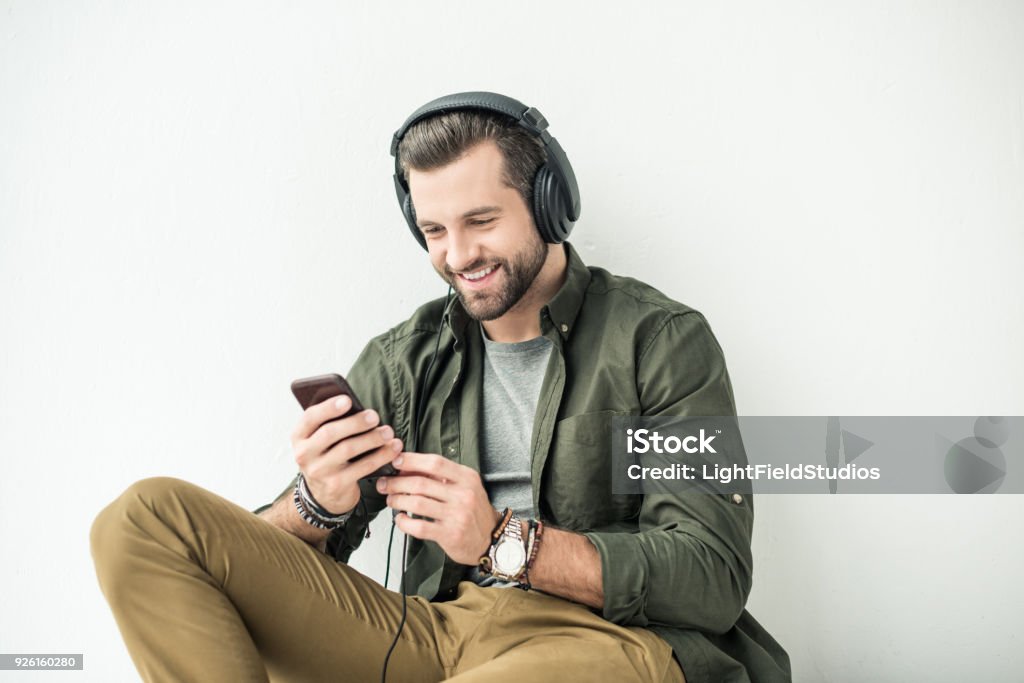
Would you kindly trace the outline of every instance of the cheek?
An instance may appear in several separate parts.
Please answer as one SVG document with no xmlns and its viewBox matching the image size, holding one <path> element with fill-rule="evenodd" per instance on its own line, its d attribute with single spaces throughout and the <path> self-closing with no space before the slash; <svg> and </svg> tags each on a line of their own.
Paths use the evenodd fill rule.
<svg viewBox="0 0 1024 683">
<path fill-rule="evenodd" d="M 538 235 L 538 233 L 531 216 L 526 212 L 525 208 L 521 215 L 517 215 L 516 219 L 513 224 L 515 229 L 509 232 L 514 234 L 511 236 L 516 245 L 521 247 L 534 237 Z"/>
<path fill-rule="evenodd" d="M 436 271 L 440 273 L 444 272 L 446 253 L 441 249 L 434 245 L 429 246 L 429 257 L 431 264 Z"/>
</svg>

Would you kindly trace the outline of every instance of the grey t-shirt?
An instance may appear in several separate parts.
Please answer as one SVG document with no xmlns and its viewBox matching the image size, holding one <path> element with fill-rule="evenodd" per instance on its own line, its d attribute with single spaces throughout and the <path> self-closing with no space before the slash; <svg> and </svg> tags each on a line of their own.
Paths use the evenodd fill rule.
<svg viewBox="0 0 1024 683">
<path fill-rule="evenodd" d="M 481 333 L 484 342 L 483 451 L 480 455 L 481 476 L 493 506 L 499 510 L 509 506 L 520 519 L 534 517 L 531 477 L 531 438 L 539 394 L 552 349 L 552 342 L 543 336 L 522 342 L 504 343 L 489 340 L 481 325 Z M 477 569 L 469 571 L 469 578 L 482 586 L 510 586 L 515 584 L 480 575 Z"/>
</svg>

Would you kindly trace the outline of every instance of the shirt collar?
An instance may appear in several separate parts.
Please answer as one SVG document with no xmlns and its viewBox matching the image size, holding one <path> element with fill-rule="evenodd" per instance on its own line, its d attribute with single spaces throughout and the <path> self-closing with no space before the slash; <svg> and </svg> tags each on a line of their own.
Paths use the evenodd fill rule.
<svg viewBox="0 0 1024 683">
<path fill-rule="evenodd" d="M 465 335 L 466 328 L 471 318 L 465 310 L 460 301 L 458 295 L 453 293 L 449 301 L 442 318 L 444 324 L 448 326 L 454 337 L 456 350 L 462 345 Z"/>
<path fill-rule="evenodd" d="M 552 299 L 540 311 L 542 331 L 545 317 L 548 317 L 563 340 L 567 340 L 573 329 L 591 279 L 591 273 L 574 248 L 569 242 L 564 242 L 567 259 L 567 272 L 565 281 L 562 286 Z"/>
<path fill-rule="evenodd" d="M 542 334 L 547 324 L 551 324 L 561 336 L 563 340 L 567 340 L 573 329 L 591 279 L 591 273 L 574 248 L 569 242 L 565 242 L 564 247 L 567 259 L 567 269 L 565 282 L 548 303 L 543 306 L 540 312 Z M 461 344 L 466 332 L 467 326 L 471 319 L 457 296 L 453 296 L 445 311 L 443 319 L 454 335 L 457 345 Z"/>
</svg>

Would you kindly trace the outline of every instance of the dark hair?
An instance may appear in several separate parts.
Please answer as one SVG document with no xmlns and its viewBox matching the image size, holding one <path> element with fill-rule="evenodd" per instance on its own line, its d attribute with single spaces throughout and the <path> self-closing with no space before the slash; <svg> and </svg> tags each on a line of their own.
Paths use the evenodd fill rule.
<svg viewBox="0 0 1024 683">
<path fill-rule="evenodd" d="M 508 116 L 485 110 L 458 110 L 429 117 L 418 122 L 409 128 L 399 144 L 397 152 L 403 179 L 408 184 L 408 169 L 426 171 L 445 166 L 463 156 L 471 147 L 488 140 L 496 143 L 504 158 L 503 179 L 506 185 L 517 190 L 532 210 L 533 180 L 537 171 L 546 160 L 546 151 L 541 141 Z"/>
</svg>

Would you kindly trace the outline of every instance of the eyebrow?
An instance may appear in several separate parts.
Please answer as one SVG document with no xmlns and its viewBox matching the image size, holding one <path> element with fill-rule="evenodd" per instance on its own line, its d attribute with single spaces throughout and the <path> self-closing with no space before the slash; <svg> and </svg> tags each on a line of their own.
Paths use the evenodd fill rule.
<svg viewBox="0 0 1024 683">
<path fill-rule="evenodd" d="M 461 219 L 465 220 L 474 217 L 490 213 L 501 213 L 501 207 L 495 206 L 483 206 L 474 208 L 462 214 Z M 441 225 L 433 221 L 426 220 L 417 223 L 419 227 L 424 227 L 430 225 Z"/>
</svg>

